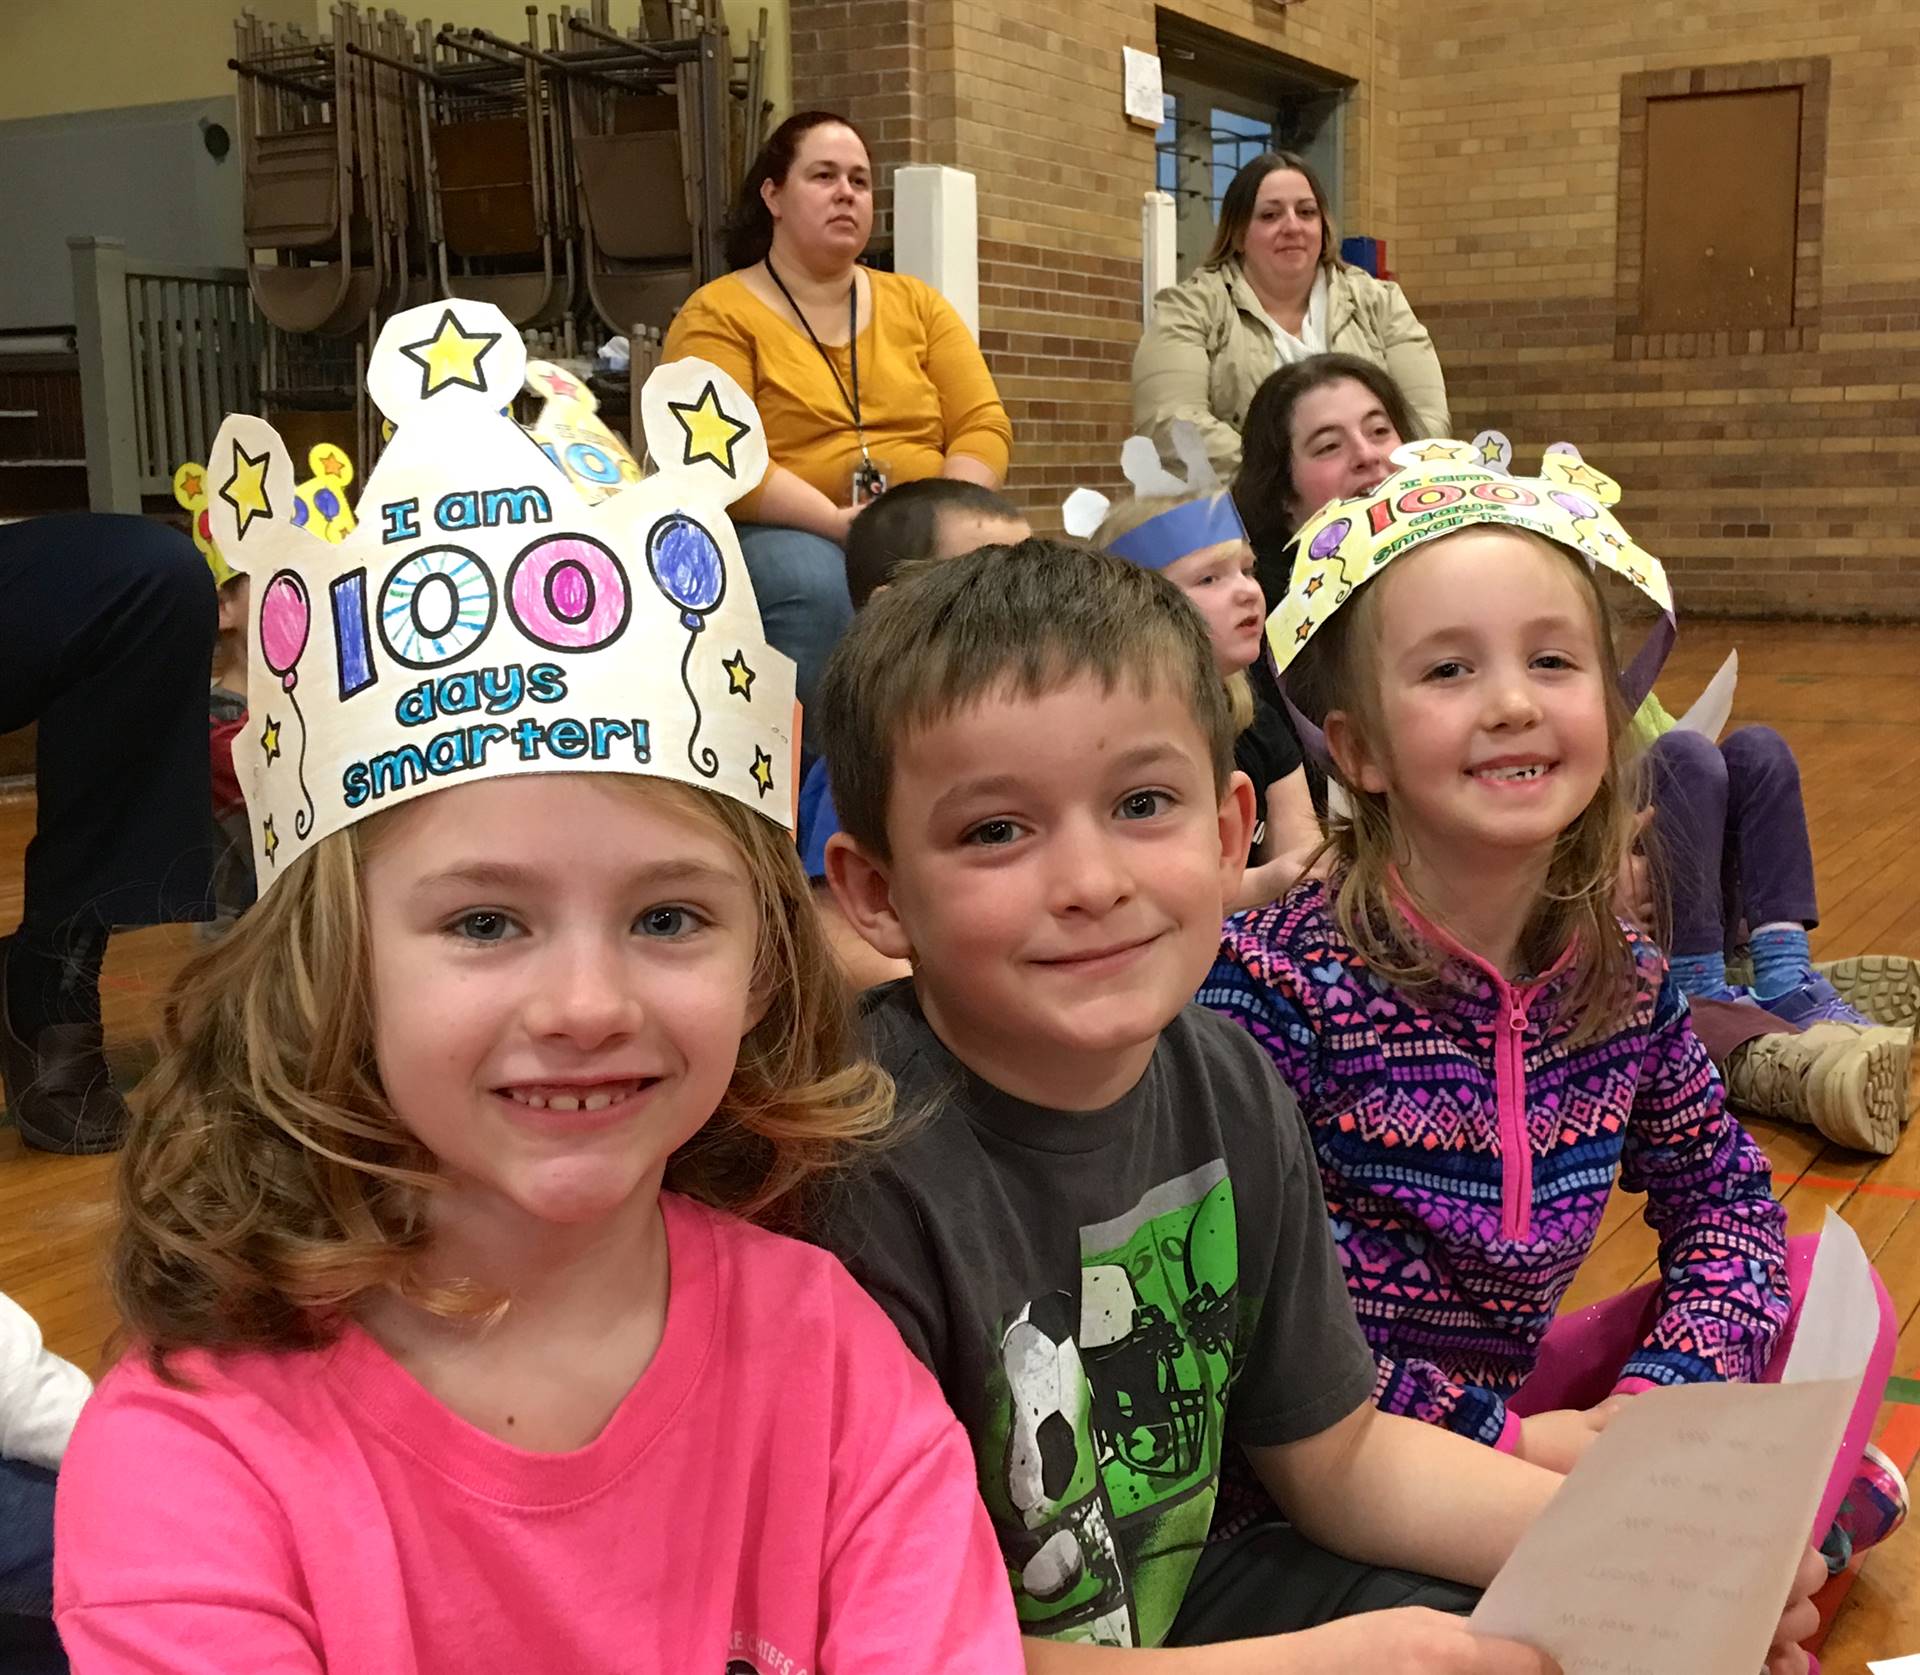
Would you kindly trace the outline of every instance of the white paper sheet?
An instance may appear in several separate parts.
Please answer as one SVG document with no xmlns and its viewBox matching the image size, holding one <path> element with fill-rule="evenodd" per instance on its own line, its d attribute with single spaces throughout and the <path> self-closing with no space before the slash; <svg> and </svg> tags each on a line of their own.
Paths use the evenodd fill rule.
<svg viewBox="0 0 1920 1675">
<path fill-rule="evenodd" d="M 1676 729 L 1693 730 L 1716 742 L 1730 717 L 1738 675 L 1738 648 L 1730 651 L 1720 667 L 1694 703 L 1676 722 Z"/>
<path fill-rule="evenodd" d="M 1867 1666 L 1870 1675 L 1920 1675 L 1920 1654 L 1869 1662 Z"/>
<path fill-rule="evenodd" d="M 1870 1263 L 1852 1230 L 1829 1208 L 1783 1376 L 1783 1382 L 1848 1381 L 1851 1399 L 1873 1348 L 1880 1322 Z"/>
<path fill-rule="evenodd" d="M 1472 1616 L 1475 1629 L 1531 1643 L 1551 1653 L 1569 1675 L 1751 1675 L 1762 1666 L 1857 1392 L 1878 1323 L 1878 1307 L 1864 1254 L 1850 1228 L 1829 1212 L 1786 1378 L 1778 1385 L 1705 1385 L 1649 1391 L 1628 1401 L 1522 1540 Z"/>
<path fill-rule="evenodd" d="M 1127 119 L 1158 129 L 1165 121 L 1161 63 L 1158 56 L 1129 47 L 1123 47 L 1124 108 Z"/>
</svg>

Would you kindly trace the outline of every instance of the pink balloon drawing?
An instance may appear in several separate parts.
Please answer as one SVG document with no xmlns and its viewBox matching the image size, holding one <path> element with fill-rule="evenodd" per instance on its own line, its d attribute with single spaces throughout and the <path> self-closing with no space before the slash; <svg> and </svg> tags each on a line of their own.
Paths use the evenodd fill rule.
<svg viewBox="0 0 1920 1675">
<path fill-rule="evenodd" d="M 281 678 L 284 689 L 291 694 L 297 682 L 296 665 L 306 646 L 310 627 L 310 604 L 305 586 L 293 572 L 282 570 L 274 575 L 263 592 L 260 610 L 260 639 L 264 658 L 271 671 Z"/>
<path fill-rule="evenodd" d="M 298 662 L 306 647 L 311 623 L 310 602 L 305 585 L 295 573 L 282 569 L 271 578 L 262 594 L 259 615 L 259 635 L 263 659 L 272 673 L 279 677 L 298 722 L 300 739 L 296 773 L 305 808 L 296 812 L 294 827 L 296 836 L 303 839 L 311 832 L 316 814 L 312 794 L 305 780 L 306 728 L 296 693 Z"/>
</svg>

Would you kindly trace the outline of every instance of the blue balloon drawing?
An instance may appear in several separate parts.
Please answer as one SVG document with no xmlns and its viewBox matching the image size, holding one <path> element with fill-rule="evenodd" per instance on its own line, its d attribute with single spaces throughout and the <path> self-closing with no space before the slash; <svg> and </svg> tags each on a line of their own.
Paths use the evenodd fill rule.
<svg viewBox="0 0 1920 1675">
<path fill-rule="evenodd" d="M 724 558 L 710 533 L 692 518 L 676 512 L 660 520 L 649 534 L 647 554 L 650 571 L 662 593 L 682 610 L 682 623 L 696 634 L 704 627 L 703 618 L 717 606 L 725 592 Z"/>
<path fill-rule="evenodd" d="M 673 512 L 655 524 L 647 539 L 648 568 L 662 594 L 681 611 L 681 622 L 690 632 L 681 667 L 682 682 L 692 708 L 694 721 L 687 748 L 690 764 L 705 777 L 714 778 L 719 768 L 718 757 L 710 747 L 694 748 L 704 719 L 689 674 L 692 653 L 707 616 L 717 607 L 725 592 L 725 559 L 713 536 L 692 517 Z"/>
</svg>

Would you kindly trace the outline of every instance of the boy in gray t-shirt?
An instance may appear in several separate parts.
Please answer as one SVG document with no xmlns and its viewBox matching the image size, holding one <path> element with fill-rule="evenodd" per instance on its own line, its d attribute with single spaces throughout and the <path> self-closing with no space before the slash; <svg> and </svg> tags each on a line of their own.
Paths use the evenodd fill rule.
<svg viewBox="0 0 1920 1675">
<path fill-rule="evenodd" d="M 1299 1115 L 1250 1038 L 1187 1005 L 1213 959 L 1254 816 L 1246 777 L 1232 771 L 1230 718 L 1202 625 L 1180 593 L 1152 572 L 1062 542 L 1033 540 L 956 560 L 894 586 L 865 610 L 827 668 L 820 703 L 841 830 L 827 846 L 828 878 L 848 919 L 878 952 L 912 962 L 913 978 L 872 993 L 873 1049 L 900 1085 L 899 1139 L 822 1205 L 824 1237 L 894 1318 L 967 1425 L 1026 1631 L 1029 1671 L 1080 1670 L 1112 1648 L 1194 1646 L 1167 1670 L 1313 1668 L 1540 1675 L 1555 1666 L 1531 1649 L 1471 1636 L 1460 1618 L 1408 1604 L 1465 1610 L 1560 1481 L 1553 1474 L 1369 1404 L 1374 1368 L 1351 1313 Z M 1239 1460 L 1292 1523 L 1251 1495 L 1233 1517 L 1220 1505 L 1221 1476 Z"/>
</svg>

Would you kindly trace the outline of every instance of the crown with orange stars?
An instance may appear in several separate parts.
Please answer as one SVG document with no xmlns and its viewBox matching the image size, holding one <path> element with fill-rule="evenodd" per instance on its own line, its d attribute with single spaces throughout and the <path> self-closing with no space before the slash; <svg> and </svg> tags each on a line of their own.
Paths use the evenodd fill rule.
<svg viewBox="0 0 1920 1675">
<path fill-rule="evenodd" d="M 527 430 L 591 505 L 643 478 L 644 473 L 624 441 L 598 415 L 598 401 L 586 384 L 568 370 L 544 361 L 531 361 L 526 366 L 525 387 L 543 403 Z"/>
<path fill-rule="evenodd" d="M 310 478 L 294 486 L 292 522 L 324 540 L 338 542 L 352 531 L 356 521 L 345 492 L 354 475 L 350 457 L 335 444 L 322 442 L 309 451 Z M 177 468 L 171 482 L 176 503 L 189 513 L 191 537 L 211 570 L 217 586 L 224 586 L 238 575 L 227 563 L 212 538 L 206 466 L 188 461 Z"/>
</svg>

